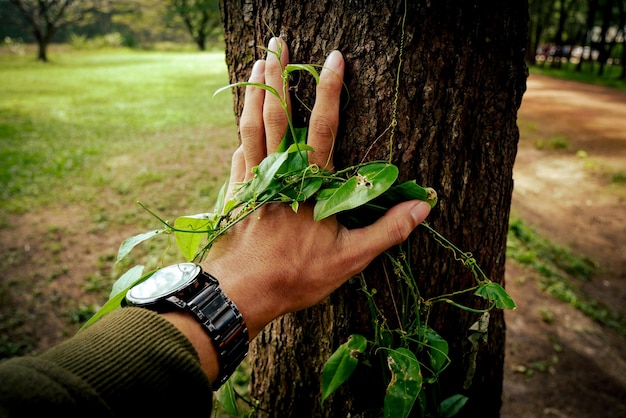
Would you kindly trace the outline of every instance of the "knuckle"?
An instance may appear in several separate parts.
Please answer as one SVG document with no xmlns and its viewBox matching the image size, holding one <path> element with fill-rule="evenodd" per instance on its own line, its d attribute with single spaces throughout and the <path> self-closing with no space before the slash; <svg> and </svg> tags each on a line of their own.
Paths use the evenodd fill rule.
<svg viewBox="0 0 626 418">
<path fill-rule="evenodd" d="M 233 162 L 237 162 L 241 160 L 244 156 L 244 149 L 241 145 L 237 147 L 233 153 L 231 160 Z"/>
<path fill-rule="evenodd" d="M 286 127 L 287 123 L 287 117 L 285 113 L 281 111 L 265 111 L 264 114 L 264 121 L 266 128 L 279 128 Z"/>
<path fill-rule="evenodd" d="M 337 125 L 337 121 L 328 118 L 316 117 L 311 119 L 309 126 L 309 130 L 311 134 L 317 137 L 326 138 L 326 139 L 335 137 L 335 126 Z"/>
<path fill-rule="evenodd" d="M 389 220 L 387 224 L 387 235 L 389 242 L 389 247 L 402 243 L 403 241 L 407 239 L 409 234 L 406 222 L 404 219 L 394 218 Z"/>
<path fill-rule="evenodd" d="M 242 123 L 240 126 L 240 133 L 242 140 L 253 138 L 256 138 L 260 136 L 264 135 L 263 129 L 261 125 L 256 124 Z"/>
</svg>

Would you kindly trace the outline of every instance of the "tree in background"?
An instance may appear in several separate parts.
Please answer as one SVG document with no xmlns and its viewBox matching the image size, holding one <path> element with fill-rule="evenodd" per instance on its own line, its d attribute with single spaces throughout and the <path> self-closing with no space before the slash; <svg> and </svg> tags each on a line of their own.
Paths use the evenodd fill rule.
<svg viewBox="0 0 626 418">
<path fill-rule="evenodd" d="M 556 47 L 556 51 L 551 65 L 556 68 L 560 68 L 563 62 L 562 58 L 569 58 L 569 50 L 565 48 L 567 42 L 570 46 L 580 40 L 576 38 L 580 29 L 574 29 L 570 30 L 569 37 L 566 37 L 566 23 L 571 20 L 578 20 L 573 17 L 578 9 L 579 10 L 582 3 L 580 0 L 561 0 L 557 2 L 558 7 L 557 14 L 558 18 L 557 19 L 556 31 L 553 37 L 553 41 Z"/>
<path fill-rule="evenodd" d="M 512 172 L 519 136 L 515 118 L 525 89 L 526 69 L 524 54 L 527 43 L 528 6 L 526 1 L 470 2 L 460 0 L 416 1 L 378 0 L 359 2 L 344 0 L 305 2 L 297 0 L 254 0 L 239 2 L 221 1 L 226 47 L 226 58 L 232 83 L 247 80 L 254 61 L 264 55 L 263 49 L 272 34 L 280 35 L 289 44 L 292 63 L 321 63 L 332 49 L 341 49 L 346 60 L 346 89 L 349 94 L 335 148 L 335 166 L 341 168 L 372 160 L 389 160 L 400 168 L 400 180 L 417 179 L 418 183 L 434 187 L 440 200 L 429 216 L 429 224 L 464 250 L 473 252 L 473 257 L 494 282 L 503 283 L 508 221 L 513 184 Z M 389 373 L 384 364 L 359 365 L 351 379 L 320 406 L 320 374 L 330 354 L 354 332 L 373 340 L 383 325 L 397 328 L 401 311 L 406 309 L 395 273 L 397 260 L 407 260 L 424 301 L 432 296 L 449 294 L 472 285 L 474 275 L 422 228 L 418 228 L 404 252 L 381 258 L 367 268 L 363 277 L 346 284 L 319 306 L 282 317 L 271 324 L 251 343 L 251 394 L 271 416 L 291 417 L 352 416 L 380 409 L 386 388 L 379 374 Z M 419 399 L 421 406 L 455 394 L 464 394 L 470 399 L 462 410 L 462 416 L 499 417 L 502 390 L 505 325 L 501 309 L 492 311 L 487 327 L 472 328 L 482 316 L 444 303 L 435 303 L 428 322 L 449 344 L 450 364 L 437 381 L 431 382 L 433 399 Z M 314 95 L 313 81 L 304 75 L 292 79 L 294 121 L 304 126 Z M 380 312 L 381 323 L 373 324 L 366 292 L 370 292 Z M 485 307 L 471 294 L 454 300 L 472 308 Z M 243 89 L 234 90 L 235 112 L 239 116 L 243 101 Z"/>
<path fill-rule="evenodd" d="M 529 46 L 527 50 L 527 60 L 529 64 L 535 64 L 536 55 L 541 43 L 544 39 L 544 32 L 550 24 L 551 19 L 553 15 L 553 10 L 556 0 L 529 0 L 529 11 L 530 15 L 529 26 Z"/>
<path fill-rule="evenodd" d="M 191 36 L 193 40 L 201 51 L 206 50 L 206 40 L 217 28 L 221 29 L 221 24 L 218 0 L 170 0 L 170 4 L 173 14 L 178 15 L 182 20 L 188 32 Z"/>
<path fill-rule="evenodd" d="M 562 64 L 569 61 L 575 63 L 577 71 L 583 71 L 584 63 L 591 63 L 586 68 L 600 76 L 605 75 L 607 65 L 621 62 L 622 70 L 620 79 L 626 78 L 626 7 L 626 0 L 530 0 L 530 35 L 527 59 L 530 64 L 535 64 L 536 55 L 551 62 L 551 66 L 560 68 Z"/>
<path fill-rule="evenodd" d="M 37 59 L 43 62 L 47 62 L 47 48 L 54 36 L 60 28 L 81 21 L 88 19 L 95 9 L 95 2 L 88 0 L 84 1 L 62 0 L 49 0 L 45 1 L 37 0 L 8 0 L 18 9 L 20 14 L 30 27 L 38 45 Z"/>
<path fill-rule="evenodd" d="M 604 3 L 600 5 L 600 20 L 599 24 L 600 30 L 598 35 L 592 41 L 594 46 L 598 51 L 598 58 L 597 60 L 599 64 L 598 75 L 602 76 L 614 49 L 619 44 L 618 39 L 621 38 L 621 42 L 622 48 L 626 47 L 626 42 L 624 39 L 624 33 L 626 22 L 625 6 L 626 0 L 604 0 Z M 622 71 L 622 79 L 624 74 Z"/>
</svg>

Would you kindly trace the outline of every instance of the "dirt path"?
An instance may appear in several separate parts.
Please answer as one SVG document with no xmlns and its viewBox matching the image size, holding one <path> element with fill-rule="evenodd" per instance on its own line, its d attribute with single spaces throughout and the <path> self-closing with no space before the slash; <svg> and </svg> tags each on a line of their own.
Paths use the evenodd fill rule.
<svg viewBox="0 0 626 418">
<path fill-rule="evenodd" d="M 599 271 L 589 282 L 582 285 L 585 292 L 608 305 L 613 311 L 626 313 L 626 213 L 624 186 L 613 186 L 608 180 L 610 173 L 626 173 L 626 93 L 532 75 L 519 114 L 522 136 L 514 170 L 515 186 L 513 201 L 513 214 L 521 218 L 544 236 L 594 260 L 599 266 Z M 540 291 L 531 274 L 510 261 L 507 267 L 507 287 L 519 306 L 517 310 L 507 314 L 507 352 L 505 371 L 503 417 L 626 417 L 626 339 L 599 325 L 568 305 Z M 570 144 L 565 150 L 538 149 L 537 143 Z"/>
</svg>

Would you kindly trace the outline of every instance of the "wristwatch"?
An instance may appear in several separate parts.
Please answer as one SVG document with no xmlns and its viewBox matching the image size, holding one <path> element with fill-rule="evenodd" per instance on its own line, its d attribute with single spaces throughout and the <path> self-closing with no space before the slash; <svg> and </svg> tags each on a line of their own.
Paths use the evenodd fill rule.
<svg viewBox="0 0 626 418">
<path fill-rule="evenodd" d="M 247 327 L 242 316 L 236 306 L 220 289 L 218 281 L 199 266 L 193 263 L 179 263 L 159 269 L 148 278 L 130 289 L 127 293 L 125 299 L 125 305 L 147 308 L 161 313 L 175 311 L 189 311 L 201 324 L 214 343 L 217 352 L 220 368 L 218 378 L 213 385 L 215 390 L 225 383 L 243 359 L 247 356 L 249 343 L 249 336 Z"/>
</svg>

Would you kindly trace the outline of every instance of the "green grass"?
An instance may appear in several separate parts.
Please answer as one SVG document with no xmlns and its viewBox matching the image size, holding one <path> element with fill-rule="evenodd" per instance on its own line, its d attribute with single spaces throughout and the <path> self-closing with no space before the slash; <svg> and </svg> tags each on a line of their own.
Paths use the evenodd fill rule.
<svg viewBox="0 0 626 418">
<path fill-rule="evenodd" d="M 97 174 L 108 157 L 124 155 L 131 159 L 151 151 L 190 145 L 173 141 L 171 137 L 199 130 L 208 133 L 217 128 L 234 127 L 231 95 L 227 93 L 212 97 L 215 90 L 228 83 L 223 53 L 140 52 L 122 49 L 105 51 L 69 51 L 53 55 L 52 63 L 44 64 L 34 61 L 30 55 L 20 56 L 0 54 L 0 203 L 0 208 L 15 212 L 24 211 L 33 205 L 44 205 L 51 200 L 50 189 L 61 189 L 70 182 L 67 176 L 80 176 L 81 180 L 103 181 Z M 160 181 L 159 174 L 143 173 L 143 182 Z M 231 146 L 235 144 L 236 138 L 229 138 Z"/>
<path fill-rule="evenodd" d="M 580 285 L 581 281 L 588 281 L 597 269 L 595 262 L 586 257 L 574 253 L 568 248 L 558 245 L 543 237 L 520 219 L 511 218 L 507 242 L 507 257 L 537 272 L 539 285 L 544 291 L 569 304 L 603 325 L 614 329 L 622 335 L 626 335 L 626 316 L 612 311 L 600 301 L 592 298 L 583 292 Z"/>
<path fill-rule="evenodd" d="M 535 142 L 535 148 L 542 150 L 569 150 L 571 147 L 568 138 L 562 135 L 554 137 L 545 139 L 537 139 Z"/>
<path fill-rule="evenodd" d="M 544 64 L 538 64 L 530 67 L 530 74 L 538 74 L 565 79 L 591 84 L 602 85 L 619 89 L 626 90 L 626 80 L 620 80 L 619 77 L 621 74 L 621 67 L 614 65 L 606 67 L 604 75 L 600 77 L 597 74 L 597 64 L 593 63 L 584 63 L 582 72 L 576 71 L 576 65 L 571 63 L 564 63 L 561 68 L 552 68 L 548 62 Z"/>
</svg>

